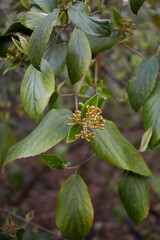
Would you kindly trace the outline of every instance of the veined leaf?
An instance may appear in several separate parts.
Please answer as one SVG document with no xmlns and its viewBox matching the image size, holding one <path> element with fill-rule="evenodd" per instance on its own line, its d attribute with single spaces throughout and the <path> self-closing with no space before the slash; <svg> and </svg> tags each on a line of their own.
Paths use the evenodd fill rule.
<svg viewBox="0 0 160 240">
<path fill-rule="evenodd" d="M 12 132 L 10 128 L 6 125 L 1 123 L 0 126 L 0 169 L 3 164 L 4 160 L 8 150 L 14 143 L 14 137 Z"/>
<path fill-rule="evenodd" d="M 160 126 L 160 83 L 157 83 L 157 84 L 154 91 L 150 97 L 143 106 L 143 117 L 144 129 L 146 132 L 148 128 L 152 127 L 152 135 L 151 139 L 149 143 L 149 147 L 151 148 L 155 147 L 158 143 L 160 139 L 160 130 L 159 132 Z"/>
<path fill-rule="evenodd" d="M 90 34 L 90 35 L 102 37 L 106 36 L 110 36 L 111 32 L 111 28 L 110 25 L 109 20 L 105 19 L 98 19 L 87 15 L 87 11 L 84 11 L 84 6 L 80 7 L 80 5 L 84 5 L 84 3 L 77 2 L 73 2 L 68 8 L 69 12 L 69 16 L 72 22 L 75 26 L 79 28 L 86 33 Z"/>
<path fill-rule="evenodd" d="M 57 44 L 55 40 L 55 42 L 53 42 L 45 52 L 43 56 L 44 59 L 48 62 L 49 62 L 53 70 L 55 77 L 58 77 L 63 70 L 65 66 L 66 63 L 67 47 L 65 42 L 58 43 Z M 50 40 L 51 41 L 55 36 L 55 34 L 52 34 Z M 60 42 L 63 39 L 59 37 Z"/>
<path fill-rule="evenodd" d="M 51 96 L 55 89 L 55 82 L 54 75 L 52 69 L 50 65 L 46 60 L 42 59 L 41 64 L 41 72 L 36 69 L 31 65 L 28 68 L 24 76 L 23 80 L 21 84 L 20 92 L 23 105 L 25 109 L 25 110 L 28 114 L 34 121 L 38 121 L 40 118 L 45 108 L 49 101 L 50 96 Z"/>
<path fill-rule="evenodd" d="M 139 153 L 133 146 L 132 144 L 125 139 L 113 122 L 106 120 L 105 127 L 104 125 L 104 130 L 96 129 L 91 129 L 91 131 L 96 133 L 95 138 L 96 139 L 92 139 L 90 143 L 89 143 L 93 150 L 101 159 L 120 168 L 127 170 L 146 176 L 150 176 L 154 175 L 152 173 Z"/>
<path fill-rule="evenodd" d="M 92 105 L 96 107 L 98 106 L 98 94 L 95 95 L 88 100 L 86 101 L 81 110 L 81 117 L 84 118 L 87 111 L 86 107 L 87 105 L 92 106 Z"/>
<path fill-rule="evenodd" d="M 68 44 L 67 55 L 67 65 L 69 77 L 71 81 L 73 84 L 79 81 L 83 76 L 87 70 L 90 65 L 91 61 L 91 51 L 89 43 L 86 36 L 85 35 L 80 29 L 74 29 Z"/>
<path fill-rule="evenodd" d="M 122 171 L 118 182 L 119 193 L 122 203 L 124 206 L 128 214 L 132 221 L 136 224 L 138 224 L 147 217 L 149 210 L 150 201 L 149 192 L 149 188 L 148 183 L 146 177 L 130 172 L 126 171 Z"/>
<path fill-rule="evenodd" d="M 63 164 L 65 164 L 65 163 L 61 157 L 57 155 L 49 154 L 45 154 L 41 155 L 42 160 L 51 168 L 57 170 L 64 170 Z"/>
<path fill-rule="evenodd" d="M 129 0 L 130 2 L 130 7 L 133 13 L 137 15 L 138 11 L 141 7 L 145 1 L 146 0 Z"/>
<path fill-rule="evenodd" d="M 67 125 L 68 121 L 68 117 L 71 115 L 71 111 L 67 109 L 54 109 L 50 111 L 49 111 L 45 117 L 37 127 L 25 138 L 21 141 L 10 148 L 8 152 L 3 165 L 5 165 L 10 162 L 17 159 L 26 157 L 33 156 L 40 154 L 46 151 L 52 147 L 65 138 L 69 130 L 69 126 Z"/>
<path fill-rule="evenodd" d="M 86 35 L 90 45 L 92 53 L 96 54 L 100 52 L 102 52 L 111 48 L 117 43 L 118 39 L 117 33 L 116 31 L 112 31 L 111 35 L 108 37 L 97 37 L 87 34 Z"/>
<path fill-rule="evenodd" d="M 83 127 L 82 124 L 76 124 L 72 126 L 71 126 L 70 130 L 68 134 L 67 140 L 67 144 L 69 142 L 75 141 L 76 140 L 75 135 L 82 133 L 80 132 L 83 131 Z"/>
<path fill-rule="evenodd" d="M 46 13 L 42 13 L 31 11 L 30 11 L 26 13 L 23 17 L 21 21 L 22 24 L 26 27 L 34 30 L 38 25 L 48 14 Z"/>
<path fill-rule="evenodd" d="M 29 57 L 31 62 L 35 68 L 40 69 L 40 65 L 41 59 L 45 49 L 47 43 L 50 37 L 53 27 L 57 20 L 58 14 L 59 13 L 58 9 L 55 9 L 52 13 L 45 17 L 42 22 L 40 22 L 32 34 L 29 41 L 28 50 Z"/>
<path fill-rule="evenodd" d="M 156 83 L 156 79 L 158 74 L 158 62 L 156 57 L 154 56 L 150 57 L 149 57 L 141 61 L 141 62 L 136 69 L 135 72 L 132 77 L 129 81 L 128 86 L 128 92 L 129 98 L 132 108 L 136 111 L 138 111 L 142 105 L 143 105 L 150 95 L 154 88 Z"/>
<path fill-rule="evenodd" d="M 42 10 L 48 13 L 51 13 L 57 6 L 57 0 L 33 0 Z"/>
<path fill-rule="evenodd" d="M 62 186 L 60 191 L 57 205 L 56 210 L 56 224 L 57 226 L 64 236 L 72 240 L 83 240 L 85 236 L 86 236 L 92 225 L 93 221 L 93 214 L 94 216 L 91 200 L 85 183 L 81 177 L 77 174 L 73 174 L 68 178 Z"/>
<path fill-rule="evenodd" d="M 114 23 L 117 27 L 122 26 L 121 22 L 119 21 L 123 18 L 122 17 L 119 11 L 113 8 L 113 19 Z"/>
<path fill-rule="evenodd" d="M 144 134 L 142 137 L 141 144 L 139 151 L 140 152 L 144 152 L 147 148 L 147 147 L 152 135 L 152 128 L 150 127 Z"/>
</svg>

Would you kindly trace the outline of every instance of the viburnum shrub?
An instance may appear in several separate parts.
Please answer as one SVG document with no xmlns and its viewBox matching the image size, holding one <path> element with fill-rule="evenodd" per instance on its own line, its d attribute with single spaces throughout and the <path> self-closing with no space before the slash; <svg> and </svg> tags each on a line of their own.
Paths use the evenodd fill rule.
<svg viewBox="0 0 160 240">
<path fill-rule="evenodd" d="M 94 213 L 90 197 L 85 182 L 77 172 L 80 166 L 97 155 L 101 159 L 122 169 L 118 182 L 118 186 L 120 198 L 131 220 L 136 224 L 140 223 L 149 213 L 149 190 L 147 178 L 153 175 L 139 152 L 155 148 L 160 142 L 160 84 L 157 80 L 159 69 L 157 58 L 158 54 L 145 57 L 127 44 L 128 38 L 134 34 L 135 25 L 131 20 L 124 18 L 118 10 L 113 9 L 113 20 L 102 19 L 104 0 L 95 17 L 92 11 L 93 1 L 37 0 L 22 0 L 21 18 L 12 23 L 8 28 L 4 29 L 0 40 L 7 38 L 13 45 L 7 51 L 5 58 L 13 64 L 6 69 L 5 73 L 17 66 L 24 68 L 25 72 L 20 88 L 20 93 L 23 106 L 29 117 L 38 124 L 33 131 L 21 141 L 10 147 L 9 142 L 7 154 L 0 158 L 0 164 L 3 168 L 7 164 L 17 159 L 40 155 L 46 164 L 53 169 L 62 171 L 75 168 L 75 172 L 63 184 L 60 191 L 56 209 L 56 224 L 63 236 L 73 240 L 83 240 L 92 226 Z M 112 48 L 116 43 L 142 58 L 128 83 L 127 92 L 130 104 L 135 112 L 142 108 L 145 135 L 144 133 L 139 151 L 127 140 L 123 136 L 113 122 L 103 118 L 103 109 L 106 98 L 105 93 L 108 89 L 102 79 L 98 79 L 98 73 L 102 59 L 99 59 L 99 53 Z M 75 141 L 80 138 L 87 142 L 95 153 L 79 165 L 71 166 L 58 155 L 42 154 L 61 141 L 65 139 L 67 143 Z M 58 96 L 62 98 L 74 98 L 75 106 L 71 109 L 61 107 L 49 109 L 47 105 L 56 101 Z M 130 0 L 130 8 L 135 15 L 145 1 Z M 61 74 L 66 65 L 68 76 L 67 81 L 62 81 Z M 68 82 L 73 86 L 73 92 L 69 92 L 71 88 L 67 87 Z M 80 102 L 78 97 L 82 99 L 88 97 L 87 101 Z M 86 96 L 85 92 L 87 87 L 91 94 Z M 62 93 L 65 86 L 66 93 Z"/>
</svg>

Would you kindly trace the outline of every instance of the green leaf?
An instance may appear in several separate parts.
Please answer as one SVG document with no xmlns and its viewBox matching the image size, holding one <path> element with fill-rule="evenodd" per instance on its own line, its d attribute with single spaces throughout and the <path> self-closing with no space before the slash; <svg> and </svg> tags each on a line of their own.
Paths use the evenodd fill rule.
<svg viewBox="0 0 160 240">
<path fill-rule="evenodd" d="M 53 27 L 55 24 L 57 20 L 58 14 L 59 13 L 58 9 L 55 9 L 52 13 L 45 17 L 42 22 L 39 23 L 37 27 L 32 34 L 29 41 L 28 50 L 29 57 L 31 62 L 35 68 L 40 69 L 40 65 L 41 59 L 43 55 L 46 45 L 50 37 Z"/>
<path fill-rule="evenodd" d="M 53 70 L 55 77 L 58 77 L 63 70 L 65 66 L 66 63 L 67 47 L 65 42 L 58 43 L 57 44 L 55 40 L 55 42 L 53 42 L 45 52 L 43 56 L 44 59 L 49 62 Z M 54 34 L 52 34 L 50 40 L 50 41 L 53 40 L 56 35 Z M 59 38 L 60 42 L 62 39 L 60 36 Z"/>
<path fill-rule="evenodd" d="M 28 231 L 29 232 L 25 232 L 23 235 L 22 240 L 41 240 L 39 234 L 38 234 L 34 232 Z"/>
<path fill-rule="evenodd" d="M 31 211 L 25 215 L 25 222 L 27 225 L 30 221 L 31 222 L 34 217 L 34 210 Z"/>
<path fill-rule="evenodd" d="M 110 36 L 111 32 L 111 28 L 110 25 L 109 20 L 105 19 L 100 19 L 93 17 L 91 17 L 87 15 L 87 11 L 84 11 L 84 7 L 82 5 L 84 5 L 84 3 L 77 2 L 73 2 L 68 8 L 69 12 L 69 16 L 72 22 L 75 26 L 79 28 L 86 33 L 90 34 L 90 35 L 102 37 L 106 36 Z M 81 8 L 80 6 L 81 5 Z"/>
<path fill-rule="evenodd" d="M 146 0 L 129 0 L 130 2 L 130 7 L 133 13 L 137 15 L 138 11 L 141 7 L 145 1 Z"/>
<path fill-rule="evenodd" d="M 58 201 L 56 209 L 56 224 L 59 229 L 65 237 L 69 238 L 71 240 L 83 240 L 85 236 L 86 236 L 92 225 L 93 221 L 93 215 L 94 215 L 91 201 L 86 184 L 85 183 L 81 177 L 77 174 L 73 174 L 67 179 L 63 185 L 60 190 Z"/>
<path fill-rule="evenodd" d="M 91 61 L 91 51 L 89 43 L 84 33 L 79 29 L 74 29 L 68 44 L 67 55 L 67 65 L 69 77 L 72 83 L 73 84 L 74 84 L 80 80 L 83 76 L 87 70 L 90 65 Z"/>
<path fill-rule="evenodd" d="M 8 176 L 8 182 L 9 186 L 13 187 L 14 189 L 19 190 L 21 188 L 24 174 L 22 169 L 19 165 L 15 164 L 11 166 L 7 174 Z"/>
<path fill-rule="evenodd" d="M 12 23 L 2 31 L 2 36 L 10 34 L 13 35 L 13 33 L 19 32 L 22 33 L 27 34 L 25 35 L 30 35 L 31 33 L 32 32 L 28 29 L 26 29 L 24 25 L 23 26 L 19 20 L 16 20 L 16 21 Z"/>
<path fill-rule="evenodd" d="M 12 63 L 9 67 L 7 67 L 3 73 L 4 76 L 7 72 L 8 72 L 12 70 L 18 66 L 19 64 L 20 66 L 20 62 L 16 62 Z"/>
<path fill-rule="evenodd" d="M 149 188 L 148 183 L 146 177 L 144 177 L 134 173 L 126 171 L 122 171 L 118 182 L 119 193 L 122 203 L 124 206 L 128 214 L 132 221 L 136 224 L 138 224 L 147 217 L 149 210 L 150 199 L 149 194 Z"/>
<path fill-rule="evenodd" d="M 141 145 L 139 151 L 139 152 L 143 152 L 147 149 L 149 141 L 150 141 L 152 134 L 152 128 L 150 127 L 144 134 L 142 137 Z"/>
<path fill-rule="evenodd" d="M 33 30 L 38 26 L 38 24 L 49 14 L 38 12 L 30 11 L 25 14 L 24 15 L 21 21 L 21 22 L 24 26 Z"/>
<path fill-rule="evenodd" d="M 86 107 L 87 105 L 92 106 L 93 104 L 96 108 L 98 105 L 98 94 L 97 94 L 92 97 L 87 101 L 86 101 L 81 110 L 81 117 L 84 118 L 87 111 Z"/>
<path fill-rule="evenodd" d="M 2 166 L 6 155 L 8 150 L 14 143 L 14 137 L 12 132 L 10 128 L 5 124 L 2 124 L 1 122 L 0 127 L 0 167 Z"/>
<path fill-rule="evenodd" d="M 64 139 L 67 134 L 69 130 L 69 126 L 67 125 L 68 121 L 68 117 L 71 115 L 71 111 L 67 109 L 54 109 L 50 111 L 49 111 L 45 117 L 37 127 L 25 138 L 21 141 L 10 148 L 5 159 L 4 164 L 5 165 L 10 162 L 17 159 L 26 157 L 33 156 L 40 154 L 46 151 Z"/>
<path fill-rule="evenodd" d="M 107 98 L 105 97 L 100 97 L 98 100 L 98 108 L 103 109 L 105 102 Z"/>
<path fill-rule="evenodd" d="M 75 135 L 82 133 L 80 132 L 83 131 L 83 128 L 82 124 L 76 124 L 72 126 L 71 127 L 68 135 L 67 142 L 68 143 L 76 140 Z"/>
<path fill-rule="evenodd" d="M 53 11 L 57 6 L 57 1 L 55 0 L 33 0 L 42 10 L 48 13 L 52 13 Z"/>
<path fill-rule="evenodd" d="M 27 55 L 28 47 L 28 43 L 27 39 L 20 35 L 18 35 L 21 45 L 21 46 L 24 50 Z"/>
<path fill-rule="evenodd" d="M 30 7 L 30 0 L 20 0 L 21 4 L 27 9 L 31 8 Z"/>
<path fill-rule="evenodd" d="M 93 150 L 101 159 L 120 168 L 127 170 L 146 176 L 150 176 L 154 175 L 152 173 L 139 153 L 133 146 L 132 144 L 125 139 L 113 122 L 106 120 L 105 127 L 104 125 L 104 130 L 96 129 L 91 129 L 91 131 L 96 133 L 95 137 L 96 138 L 91 140 L 90 145 Z"/>
<path fill-rule="evenodd" d="M 51 155 L 47 154 L 42 154 L 44 155 L 41 155 L 42 160 L 51 168 L 57 170 L 64 170 L 63 164 L 65 164 L 62 158 L 57 155 L 53 155 L 49 154 Z"/>
<path fill-rule="evenodd" d="M 149 179 L 149 182 L 156 193 L 160 198 L 160 175 L 156 175 L 158 176 L 155 176 Z"/>
<path fill-rule="evenodd" d="M 12 37 L 12 40 L 14 44 L 18 49 L 18 50 L 24 54 L 26 54 L 26 52 L 22 47 L 21 43 L 17 40 Z"/>
<path fill-rule="evenodd" d="M 100 52 L 102 52 L 111 48 L 117 43 L 118 39 L 117 33 L 116 31 L 112 31 L 111 35 L 108 37 L 98 37 L 92 36 L 88 34 L 85 35 L 87 36 L 91 49 L 92 53 L 96 54 Z"/>
<path fill-rule="evenodd" d="M 132 108 L 136 111 L 138 111 L 142 105 L 143 105 L 150 95 L 154 88 L 156 83 L 156 79 L 158 74 L 158 62 L 156 57 L 152 56 L 153 57 L 149 57 L 141 61 L 141 62 L 137 67 L 132 77 L 129 81 L 128 86 L 128 92 L 129 98 Z"/>
<path fill-rule="evenodd" d="M 159 132 L 160 126 L 160 83 L 157 83 L 156 87 L 155 87 L 154 91 L 150 97 L 143 106 L 143 116 L 144 130 L 147 131 L 148 129 L 148 128 L 152 127 L 152 135 L 151 139 L 149 143 L 149 147 L 151 148 L 155 147 L 158 143 L 160 139 L 160 130 Z"/>
<path fill-rule="evenodd" d="M 21 84 L 20 91 L 22 102 L 25 109 L 25 110 L 28 114 L 34 121 L 38 121 L 40 118 L 45 108 L 49 101 L 50 96 L 51 96 L 55 89 L 55 82 L 54 75 L 52 69 L 50 65 L 46 60 L 42 59 L 41 66 L 41 72 L 37 70 L 31 65 L 28 68 L 24 76 L 23 80 Z"/>
<path fill-rule="evenodd" d="M 123 18 L 122 17 L 119 11 L 113 8 L 113 19 L 114 23 L 117 27 L 122 26 L 121 22 L 119 21 Z"/>
</svg>

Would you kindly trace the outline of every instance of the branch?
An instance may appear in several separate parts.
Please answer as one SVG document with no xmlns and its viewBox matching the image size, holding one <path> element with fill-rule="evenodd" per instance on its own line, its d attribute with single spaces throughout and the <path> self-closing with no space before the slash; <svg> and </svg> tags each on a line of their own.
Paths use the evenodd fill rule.
<svg viewBox="0 0 160 240">
<path fill-rule="evenodd" d="M 28 225 L 30 225 L 34 227 L 36 227 L 41 230 L 55 237 L 58 237 L 56 233 L 40 225 L 35 223 L 29 222 Z M 26 222 L 25 218 L 24 218 L 20 216 L 10 212 L 9 210 L 0 208 L 0 212 L 3 212 L 12 216 L 13 217 L 14 217 L 24 222 Z M 62 236 L 58 238 L 61 238 L 59 239 L 65 240 L 65 238 L 63 238 Z"/>
<path fill-rule="evenodd" d="M 145 57 L 134 49 L 125 44 L 120 41 L 118 41 L 118 45 L 119 44 L 125 48 L 128 49 L 143 59 L 145 58 Z"/>
<path fill-rule="evenodd" d="M 96 154 L 94 154 L 88 158 L 82 162 L 82 163 L 75 166 L 69 166 L 71 167 L 63 165 L 66 170 L 77 170 L 83 165 L 96 156 Z"/>
</svg>

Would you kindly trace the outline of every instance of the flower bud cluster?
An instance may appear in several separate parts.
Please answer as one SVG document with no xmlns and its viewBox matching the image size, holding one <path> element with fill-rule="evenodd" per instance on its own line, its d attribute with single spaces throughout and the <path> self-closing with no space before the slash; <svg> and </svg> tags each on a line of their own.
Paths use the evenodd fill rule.
<svg viewBox="0 0 160 240">
<path fill-rule="evenodd" d="M 95 137 L 95 133 L 92 132 L 87 128 L 98 129 L 104 130 L 104 127 L 105 121 L 101 115 L 102 112 L 101 109 L 92 105 L 92 106 L 87 105 L 86 108 L 86 117 L 84 118 L 81 117 L 81 111 L 77 110 L 73 113 L 72 117 L 67 118 L 72 121 L 74 122 L 72 123 L 68 123 L 68 126 L 72 126 L 76 124 L 82 124 L 83 128 L 83 129 L 80 133 L 75 135 L 75 139 L 82 138 L 80 139 L 84 139 L 89 142 L 90 142 L 91 137 L 93 140 Z"/>
<path fill-rule="evenodd" d="M 120 22 L 122 26 L 118 28 L 118 31 L 119 33 L 124 32 L 122 33 L 132 35 L 133 34 L 133 30 L 135 30 L 136 25 L 131 22 L 133 21 L 129 20 L 123 18 L 118 22 Z"/>
</svg>

